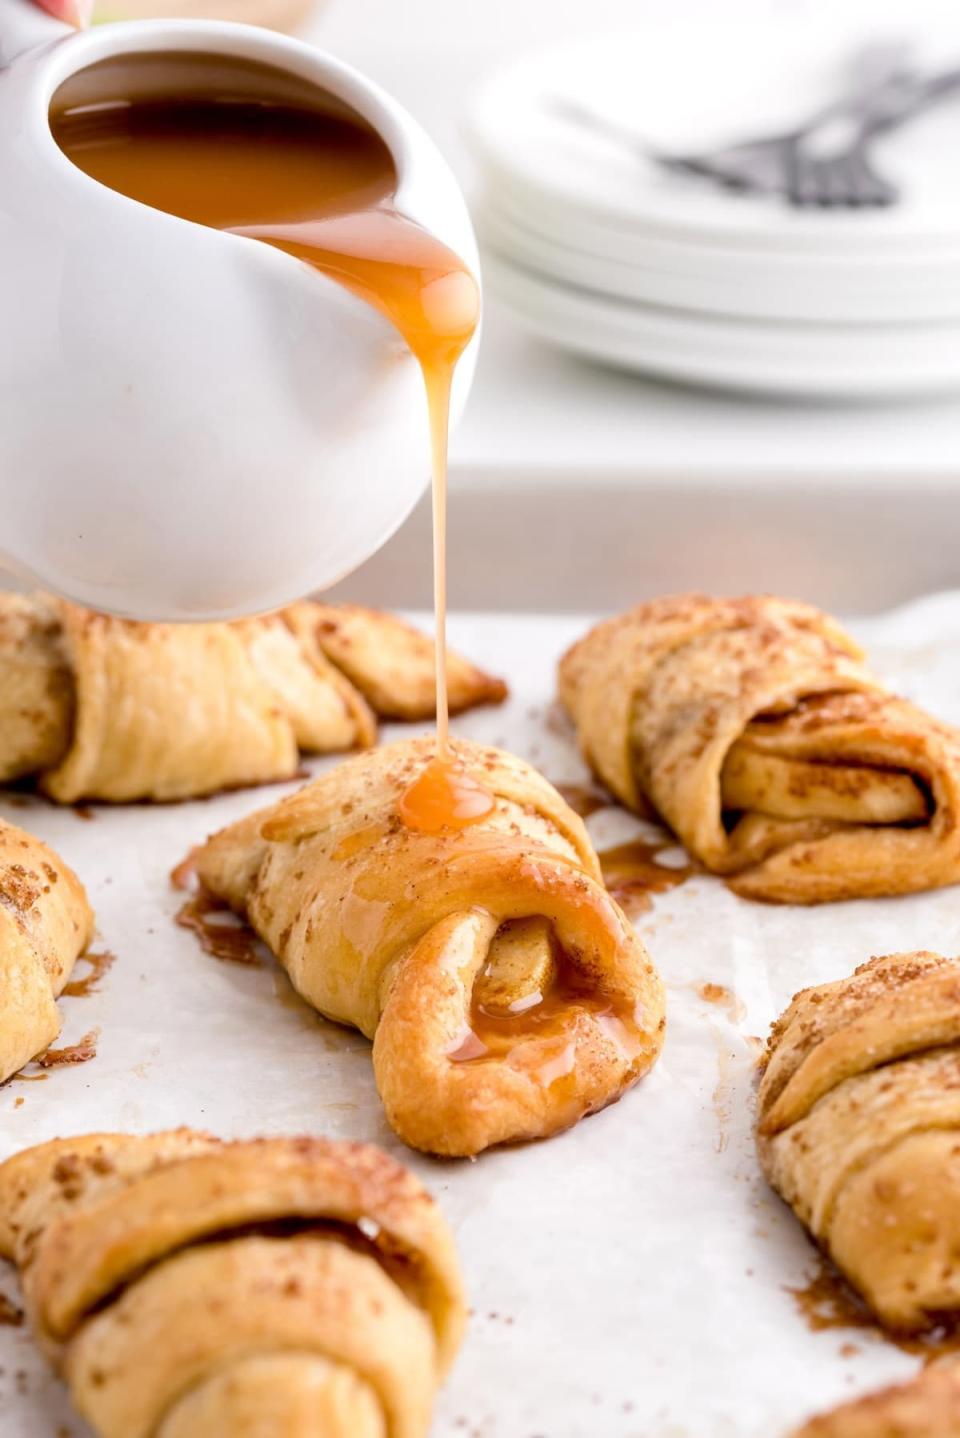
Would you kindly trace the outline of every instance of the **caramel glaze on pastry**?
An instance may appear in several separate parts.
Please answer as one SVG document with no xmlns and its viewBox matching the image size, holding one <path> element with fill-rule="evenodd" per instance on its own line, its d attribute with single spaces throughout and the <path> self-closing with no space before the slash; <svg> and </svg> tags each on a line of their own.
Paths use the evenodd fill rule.
<svg viewBox="0 0 960 1438">
<path fill-rule="evenodd" d="M 427 834 L 406 828 L 399 814 L 401 798 L 436 752 L 432 739 L 399 743 L 349 760 L 289 798 L 220 832 L 196 853 L 197 874 L 205 887 L 245 916 L 275 954 L 302 996 L 329 1018 L 357 1027 L 372 1040 L 376 1080 L 391 1126 L 410 1145 L 442 1155 L 471 1155 L 500 1142 L 548 1136 L 612 1101 L 652 1066 L 662 1045 L 664 1001 L 660 982 L 638 936 L 603 887 L 598 863 L 581 820 L 530 765 L 498 750 L 464 742 L 452 745 L 454 757 L 496 797 L 493 811 L 468 827 Z"/>
<path fill-rule="evenodd" d="M 408 1171 L 374 1146 L 293 1138 L 220 1143 L 207 1135 L 181 1130 L 147 1137 L 102 1134 L 55 1141 L 24 1151 L 0 1166 L 0 1253 L 18 1264 L 27 1312 L 38 1341 L 69 1385 L 74 1404 L 100 1438 L 424 1438 L 436 1390 L 459 1346 L 466 1318 L 462 1283 L 452 1237 L 436 1204 Z"/>
<path fill-rule="evenodd" d="M 889 695 L 865 667 L 861 651 L 832 619 L 810 606 L 769 597 L 722 599 L 690 595 L 652 601 L 595 628 L 566 654 L 560 664 L 560 697 L 575 722 L 587 761 L 623 803 L 639 812 L 658 815 L 707 869 L 723 876 L 738 894 L 766 901 L 807 903 L 912 892 L 948 885 L 960 879 L 960 734 L 904 700 Z"/>
<path fill-rule="evenodd" d="M 0 820 L 0 1083 L 53 1043 L 61 1028 L 55 1000 L 67 984 L 75 963 L 91 939 L 94 919 L 83 887 L 71 869 L 40 840 L 12 825 Z"/>
<path fill-rule="evenodd" d="M 871 959 L 848 978 L 799 993 L 772 1030 L 759 1097 L 758 1150 L 765 1175 L 884 1324 L 894 1331 L 917 1332 L 960 1310 L 960 961 L 923 951 Z"/>
<path fill-rule="evenodd" d="M 42 788 L 58 802 L 98 799 L 116 802 L 183 799 L 237 787 L 289 778 L 297 769 L 300 752 L 325 753 L 372 745 L 376 740 L 377 716 L 422 719 L 433 714 L 433 641 L 394 616 L 370 610 L 305 602 L 264 617 L 228 623 L 173 625 L 134 622 L 98 614 L 50 597 L 4 594 L 0 596 L 0 781 L 39 773 Z M 505 698 L 505 685 L 453 654 L 450 667 L 452 708 L 459 710 Z"/>
<path fill-rule="evenodd" d="M 845 1403 L 830 1412 L 815 1417 L 794 1432 L 791 1438 L 956 1438 L 960 1431 L 960 1365 L 953 1362 L 942 1367 L 928 1368 L 912 1380 Z"/>
</svg>

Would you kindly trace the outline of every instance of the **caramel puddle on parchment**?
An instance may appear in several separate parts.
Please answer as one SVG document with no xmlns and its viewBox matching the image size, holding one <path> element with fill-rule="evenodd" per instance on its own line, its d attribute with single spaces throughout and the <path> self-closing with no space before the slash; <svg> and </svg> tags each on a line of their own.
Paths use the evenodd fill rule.
<svg viewBox="0 0 960 1438">
<path fill-rule="evenodd" d="M 570 783 L 555 783 L 554 787 L 568 805 L 580 818 L 588 818 L 595 813 L 606 808 L 614 807 L 616 802 L 606 791 L 588 784 Z"/>
<path fill-rule="evenodd" d="M 698 996 L 704 1001 L 722 1008 L 732 1023 L 737 1024 L 742 1020 L 746 1012 L 746 1006 L 729 987 L 709 981 L 701 981 L 694 986 Z"/>
<path fill-rule="evenodd" d="M 80 956 L 77 962 L 85 962 L 89 967 L 89 972 L 78 979 L 72 979 L 62 991 L 64 995 L 72 997 L 86 997 L 98 990 L 100 982 L 115 962 L 117 956 L 108 950 L 100 953 L 86 953 Z"/>
<path fill-rule="evenodd" d="M 191 851 L 169 874 L 172 887 L 190 895 L 174 916 L 176 924 L 195 934 L 203 950 L 219 960 L 247 966 L 258 966 L 261 962 L 261 942 L 253 929 L 223 901 L 215 897 L 200 884 L 196 874 L 195 849 Z"/>
<path fill-rule="evenodd" d="M 203 950 L 219 960 L 246 966 L 257 966 L 261 963 L 260 942 L 252 928 L 223 902 L 201 888 L 185 902 L 175 915 L 175 922 L 180 926 L 190 930 L 196 935 Z"/>
<path fill-rule="evenodd" d="M 883 1329 L 864 1302 L 827 1257 L 817 1251 L 817 1268 L 807 1284 L 799 1288 L 784 1286 L 793 1299 L 798 1312 L 812 1332 L 852 1328 L 873 1331 L 876 1335 L 907 1354 L 921 1358 L 925 1367 L 942 1357 L 960 1351 L 960 1314 L 945 1316 L 925 1332 L 917 1334 L 899 1334 Z"/>
<path fill-rule="evenodd" d="M 681 852 L 674 841 L 636 839 L 598 853 L 605 886 L 629 918 L 633 918 L 651 909 L 654 895 L 666 892 L 681 885 L 697 872 L 696 867 L 687 860 L 676 866 L 659 863 L 659 856 L 667 852 Z"/>
<path fill-rule="evenodd" d="M 96 1057 L 100 1029 L 94 1029 L 87 1033 L 75 1044 L 59 1048 L 50 1048 L 36 1058 L 35 1062 L 41 1068 L 45 1070 L 63 1066 L 78 1065 L 89 1061 Z"/>
<path fill-rule="evenodd" d="M 726 1151 L 729 1141 L 729 1130 L 733 1115 L 733 1070 L 736 1056 L 730 1053 L 728 1037 L 722 1028 L 711 1022 L 710 1027 L 717 1040 L 717 1079 L 712 1095 L 712 1103 L 718 1127 L 715 1150 L 719 1155 Z M 692 985 L 698 997 L 705 1002 L 722 1009 L 733 1026 L 738 1025 L 745 1015 L 746 1007 L 730 987 L 709 981 L 698 981 Z"/>
<path fill-rule="evenodd" d="M 195 852 L 191 851 L 170 873 L 173 888 L 191 894 L 175 916 L 176 923 L 194 933 L 204 951 L 221 961 L 248 966 L 264 966 L 269 962 L 267 946 L 247 923 L 224 903 L 203 888 L 196 876 Z M 339 1051 L 354 1040 L 365 1042 L 361 1034 L 326 1019 L 297 993 L 284 969 L 278 965 L 272 971 L 274 994 L 282 1006 L 297 1014 L 303 1025 L 314 1031 L 325 1049 L 330 1052 Z"/>
</svg>

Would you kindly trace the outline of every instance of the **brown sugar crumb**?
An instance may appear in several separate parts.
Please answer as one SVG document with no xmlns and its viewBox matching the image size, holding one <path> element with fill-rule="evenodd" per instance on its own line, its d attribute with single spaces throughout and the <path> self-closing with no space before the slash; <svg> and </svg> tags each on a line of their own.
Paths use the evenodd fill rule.
<svg viewBox="0 0 960 1438">
<path fill-rule="evenodd" d="M 24 1313 L 5 1296 L 0 1293 L 0 1326 L 17 1327 L 23 1326 L 24 1318 Z"/>
<path fill-rule="evenodd" d="M 72 1200 L 80 1196 L 83 1190 L 82 1167 L 79 1158 L 76 1154 L 68 1154 L 61 1157 L 57 1162 L 52 1173 L 52 1178 L 61 1188 L 66 1199 Z"/>
<path fill-rule="evenodd" d="M 0 903 L 17 913 L 26 913 L 31 909 L 40 895 L 41 889 L 35 872 L 29 871 L 19 864 L 11 864 L 0 875 Z"/>
<path fill-rule="evenodd" d="M 59 1184 L 64 1185 L 80 1177 L 81 1168 L 79 1156 L 75 1153 L 68 1153 L 58 1159 L 52 1171 L 52 1179 Z"/>
</svg>

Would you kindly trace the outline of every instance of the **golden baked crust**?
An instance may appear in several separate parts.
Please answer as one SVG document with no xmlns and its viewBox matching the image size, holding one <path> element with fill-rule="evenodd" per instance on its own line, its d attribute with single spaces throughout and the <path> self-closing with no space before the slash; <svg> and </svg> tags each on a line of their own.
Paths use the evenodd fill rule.
<svg viewBox="0 0 960 1438">
<path fill-rule="evenodd" d="M 376 741 L 377 715 L 423 718 L 433 713 L 433 642 L 393 616 L 373 611 L 303 603 L 264 617 L 227 623 L 172 625 L 135 622 L 98 614 L 50 597 L 1 594 L 0 599 L 0 780 L 39 773 L 42 787 L 58 802 L 175 800 L 292 777 L 302 752 L 326 753 L 371 745 Z M 454 708 L 503 700 L 505 686 L 454 654 L 451 660 L 451 695 Z"/>
<path fill-rule="evenodd" d="M 310 631 L 327 659 L 347 677 L 381 718 L 413 721 L 433 717 L 435 710 L 434 640 L 394 615 L 354 605 L 325 605 L 313 602 L 286 610 L 288 621 L 299 632 Z M 447 676 L 449 712 L 454 715 L 481 704 L 500 703 L 507 697 L 507 687 L 501 679 L 485 674 L 456 652 L 448 653 Z"/>
<path fill-rule="evenodd" d="M 743 896 L 769 901 L 807 903 L 912 892 L 948 885 L 960 879 L 960 734 L 903 700 L 890 696 L 864 666 L 862 652 L 831 618 L 810 606 L 765 596 L 725 599 L 687 595 L 653 601 L 597 626 L 560 661 L 560 696 L 576 723 L 582 751 L 599 776 L 629 808 L 661 816 L 696 858 Z"/>
<path fill-rule="evenodd" d="M 407 1170 L 373 1146 L 293 1138 L 220 1143 L 208 1135 L 181 1130 L 142 1138 L 110 1133 L 57 1141 L 23 1152 L 0 1166 L 0 1252 L 18 1264 L 27 1311 L 38 1340 L 68 1382 L 75 1404 L 101 1438 L 259 1437 L 264 1432 L 313 1438 L 423 1438 L 436 1389 L 459 1347 L 466 1318 L 462 1282 L 451 1234 L 433 1200 Z"/>
<path fill-rule="evenodd" d="M 772 1029 L 759 1096 L 757 1148 L 767 1178 L 888 1328 L 918 1332 L 960 1308 L 960 961 L 921 951 L 871 959 L 847 979 L 800 992 Z"/>
<path fill-rule="evenodd" d="M 89 943 L 93 929 L 93 915 L 84 890 L 73 871 L 44 843 L 15 826 L 0 820 L 0 1083 L 53 1043 L 61 1028 L 55 1000 L 67 983 L 75 963 Z"/>
<path fill-rule="evenodd" d="M 455 744 L 456 756 L 498 799 L 491 815 L 465 829 L 429 834 L 407 830 L 398 814 L 399 799 L 436 752 L 432 739 L 395 744 L 345 762 L 295 795 L 220 832 L 196 853 L 197 872 L 204 886 L 247 917 L 287 971 L 296 989 L 322 1013 L 373 1038 L 373 1063 L 389 1121 L 405 1142 L 431 1152 L 469 1156 L 495 1143 L 550 1135 L 615 1099 L 653 1064 L 663 1041 L 663 988 L 638 937 L 603 887 L 597 861 L 582 823 L 545 779 L 516 757 L 472 743 Z"/>
<path fill-rule="evenodd" d="M 791 1438 L 955 1438 L 960 1431 L 960 1365 L 954 1362 L 942 1367 L 928 1368 L 911 1380 L 842 1404 L 830 1412 L 816 1416 L 794 1432 Z"/>
<path fill-rule="evenodd" d="M 39 596 L 4 594 L 0 600 L 0 783 L 17 778 L 24 774 L 38 772 L 56 763 L 68 748 L 73 718 L 73 681 L 55 601 Z"/>
</svg>

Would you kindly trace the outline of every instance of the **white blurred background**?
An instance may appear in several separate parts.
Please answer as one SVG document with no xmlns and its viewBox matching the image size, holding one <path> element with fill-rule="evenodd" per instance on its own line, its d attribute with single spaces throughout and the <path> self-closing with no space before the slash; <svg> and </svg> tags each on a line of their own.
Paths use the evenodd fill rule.
<svg viewBox="0 0 960 1438">
<path fill-rule="evenodd" d="M 747 44 L 752 19 L 814 17 L 825 8 L 815 0 L 326 0 L 326 9 L 317 9 L 300 32 L 371 73 L 402 100 L 432 132 L 450 158 L 462 165 L 464 157 L 459 121 L 472 88 L 498 64 L 538 48 L 608 30 L 673 24 L 686 20 L 723 20 L 743 33 Z M 840 29 L 863 18 L 873 27 L 879 17 L 888 13 L 897 29 L 910 13 L 910 0 L 879 0 L 873 5 L 854 0 L 838 0 L 831 5 Z"/>
<path fill-rule="evenodd" d="M 453 444 L 455 536 L 468 528 L 474 544 L 461 547 L 454 585 L 457 603 L 501 602 L 490 590 L 490 555 L 497 552 L 504 607 L 517 600 L 567 608 L 578 585 L 578 603 L 621 604 L 641 590 L 697 582 L 731 590 L 753 585 L 815 595 L 845 610 L 867 610 L 959 581 L 953 538 L 960 528 L 960 394 L 869 401 L 776 397 L 671 383 L 587 362 L 531 336 L 488 286 L 484 342 L 474 395 Z M 465 117 L 476 89 L 499 65 L 540 48 L 629 26 L 641 36 L 682 24 L 728 27 L 730 43 L 762 81 L 770 22 L 833 29 L 838 60 L 854 41 L 900 37 L 923 46 L 929 15 L 956 11 L 948 0 L 922 8 L 904 0 L 663 0 L 328 0 L 302 33 L 373 75 L 402 100 L 430 130 L 474 196 L 478 177 L 464 139 Z M 410 569 L 428 534 L 425 512 L 355 581 L 374 598 L 408 590 Z M 542 528 L 554 567 L 541 563 L 523 591 L 531 527 Z M 604 504 L 616 490 L 621 507 L 616 536 L 597 518 L 592 496 Z M 482 494 L 515 492 L 515 524 L 503 525 L 504 508 L 484 505 Z M 536 489 L 567 493 L 565 513 L 537 509 Z M 427 601 L 425 575 L 409 591 L 412 602 Z M 610 560 L 596 563 L 606 544 Z"/>
<path fill-rule="evenodd" d="M 585 469 L 635 486 L 645 474 L 695 471 L 699 475 L 858 473 L 865 475 L 954 477 L 960 470 L 960 401 L 954 394 L 866 404 L 772 398 L 688 388 L 592 365 L 528 336 L 498 300 L 488 293 L 487 326 L 477 387 L 466 419 L 455 440 L 454 459 L 462 471 L 539 471 L 577 483 Z M 816 0 L 482 0 L 328 0 L 301 32 L 370 73 L 405 102 L 429 129 L 471 189 L 477 181 L 463 138 L 465 113 L 478 84 L 504 61 L 563 40 L 631 26 L 641 35 L 686 22 L 728 26 L 732 42 L 763 74 L 763 37 L 771 20 L 835 27 L 838 59 L 853 39 L 902 36 L 922 43 L 925 13 L 907 0 L 837 0 L 827 8 Z M 941 0 L 943 14 L 955 8 Z"/>
<path fill-rule="evenodd" d="M 493 281 L 495 257 L 488 252 L 484 335 L 476 386 L 452 447 L 454 546 L 464 534 L 474 543 L 455 553 L 454 600 L 460 604 L 570 607 L 570 575 L 578 577 L 578 603 L 608 607 L 654 587 L 698 583 L 722 588 L 767 587 L 806 593 L 846 610 L 868 609 L 960 581 L 953 550 L 960 516 L 960 178 L 954 229 L 944 240 L 958 280 L 946 293 L 941 335 L 935 307 L 923 329 L 953 381 L 898 396 L 895 384 L 868 398 L 831 393 L 773 394 L 762 386 L 684 383 L 652 366 L 640 373 L 592 362 L 536 335 Z M 359 67 L 395 94 L 424 124 L 457 170 L 481 222 L 487 200 L 465 131 L 477 93 L 502 66 L 568 41 L 588 47 L 606 33 L 630 28 L 638 57 L 637 105 L 645 125 L 658 120 L 656 105 L 695 117 L 704 92 L 735 63 L 739 99 L 756 91 L 759 129 L 802 114 L 810 99 L 792 99 L 791 74 L 771 75 L 771 51 L 809 33 L 837 64 L 862 42 L 901 40 L 922 53 L 943 22 L 957 30 L 957 47 L 936 61 L 960 63 L 960 11 L 948 0 L 683 0 L 317 0 L 297 33 Z M 428 602 L 426 509 L 347 588 L 373 602 L 401 595 L 410 605 Z M 945 188 L 960 170 L 960 96 L 927 135 L 926 160 L 942 166 Z M 641 63 L 678 28 L 687 35 L 691 64 L 676 60 L 669 75 L 658 74 L 654 105 Z M 242 8 L 245 18 L 292 0 L 102 0 L 104 6 Z M 619 493 L 618 554 L 607 575 L 595 559 L 611 527 L 595 517 L 612 492 Z M 525 593 L 530 525 L 542 527 L 557 558 L 552 574 L 543 563 Z M 727 198 L 731 216 L 747 213 L 792 225 L 787 205 Z M 889 155 L 912 200 L 913 160 L 894 143 Z M 901 346 L 897 331 L 877 329 L 877 345 L 894 369 Z M 852 226 L 849 253 L 857 267 L 856 219 L 838 215 L 837 227 Z M 731 309 L 749 299 L 750 273 L 731 293 Z M 501 592 L 491 595 L 489 569 L 493 552 L 503 578 Z M 537 491 L 550 491 L 553 509 L 537 508 Z M 921 284 L 927 271 L 919 254 L 912 277 Z M 864 236 L 888 222 L 864 219 Z M 516 497 L 510 525 L 502 495 Z M 737 334 L 731 329 L 725 348 L 735 355 Z M 819 220 L 800 217 L 797 233 Z M 717 124 L 714 102 L 705 133 Z M 875 359 L 869 335 L 864 356 Z"/>
</svg>

